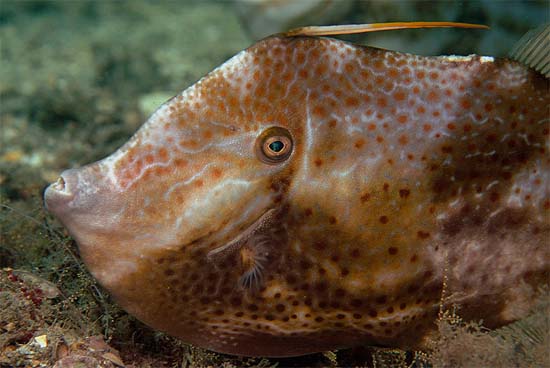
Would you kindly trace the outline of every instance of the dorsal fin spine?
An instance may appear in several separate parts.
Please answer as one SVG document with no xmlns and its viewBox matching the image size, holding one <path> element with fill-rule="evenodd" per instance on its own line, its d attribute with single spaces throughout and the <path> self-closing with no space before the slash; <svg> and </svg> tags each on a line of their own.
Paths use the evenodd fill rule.
<svg viewBox="0 0 550 368">
<path fill-rule="evenodd" d="M 320 36 L 341 35 L 382 31 L 389 30 L 411 29 L 420 28 L 450 28 L 448 27 L 459 28 L 488 29 L 489 27 L 477 24 L 453 22 L 389 22 L 385 23 L 359 24 L 322 26 L 313 26 L 296 28 L 283 33 L 281 34 L 286 37 L 301 36 Z"/>
</svg>

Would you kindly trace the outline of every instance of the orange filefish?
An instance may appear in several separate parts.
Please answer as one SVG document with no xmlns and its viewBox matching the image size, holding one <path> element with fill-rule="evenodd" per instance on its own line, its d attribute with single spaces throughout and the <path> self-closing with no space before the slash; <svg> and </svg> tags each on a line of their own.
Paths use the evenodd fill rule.
<svg viewBox="0 0 550 368">
<path fill-rule="evenodd" d="M 475 55 L 426 57 L 361 46 L 322 36 L 385 29 L 442 26 L 480 27 L 451 23 L 394 23 L 356 26 L 310 27 L 268 37 L 243 51 L 161 106 L 125 145 L 105 159 L 81 168 L 67 170 L 45 192 L 46 207 L 65 225 L 78 244 L 83 259 L 92 274 L 127 311 L 149 325 L 192 344 L 225 353 L 252 356 L 292 356 L 362 344 L 373 344 L 406 348 L 422 347 L 433 332 L 439 309 L 458 304 L 462 318 L 482 320 L 488 328 L 499 326 L 523 317 L 533 303 L 536 290 L 546 282 L 549 270 L 550 198 L 548 45 L 548 26 L 534 36 L 539 40 L 517 51 L 516 57 L 543 72 L 538 72 L 517 61 Z"/>
</svg>

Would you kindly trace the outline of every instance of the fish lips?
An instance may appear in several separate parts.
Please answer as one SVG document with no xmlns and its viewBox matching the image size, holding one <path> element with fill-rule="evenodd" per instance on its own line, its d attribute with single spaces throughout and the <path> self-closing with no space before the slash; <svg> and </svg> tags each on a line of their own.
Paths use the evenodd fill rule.
<svg viewBox="0 0 550 368">
<path fill-rule="evenodd" d="M 63 172 L 55 182 L 47 186 L 44 192 L 44 205 L 47 210 L 58 217 L 58 214 L 65 212 L 69 207 L 70 203 L 74 200 L 76 194 L 77 184 L 77 178 L 74 168 Z"/>
<path fill-rule="evenodd" d="M 44 207 L 65 225 L 71 233 L 77 229 L 91 229 L 109 226 L 115 214 L 119 212 L 123 202 L 116 191 L 109 183 L 97 165 L 89 165 L 81 168 L 65 170 L 60 176 L 57 181 L 49 185 L 44 192 Z"/>
</svg>

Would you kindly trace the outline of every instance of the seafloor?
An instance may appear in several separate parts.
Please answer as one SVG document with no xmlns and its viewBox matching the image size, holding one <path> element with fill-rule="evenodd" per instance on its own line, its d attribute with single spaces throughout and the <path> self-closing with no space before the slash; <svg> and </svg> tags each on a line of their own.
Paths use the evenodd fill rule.
<svg viewBox="0 0 550 368">
<path fill-rule="evenodd" d="M 64 169 L 80 166 L 106 156 L 127 140 L 157 106 L 242 49 L 268 34 L 301 25 L 407 20 L 440 20 L 482 23 L 491 26 L 491 31 L 445 30 L 415 30 L 346 38 L 375 46 L 422 54 L 478 54 L 504 56 L 525 31 L 548 20 L 548 1 L 486 1 L 470 2 L 297 0 L 268 0 L 243 3 L 195 1 L 166 2 L 132 1 L 101 2 L 21 1 L 1 0 L 0 5 L 0 303 L 0 367 L 229 367 L 366 366 L 370 367 L 519 366 L 550 366 L 547 350 L 549 343 L 548 300 L 542 300 L 538 311 L 527 319 L 498 331 L 488 331 L 476 324 L 464 324 L 453 310 L 442 314 L 439 323 L 440 337 L 429 351 L 417 352 L 365 347 L 287 359 L 238 358 L 214 353 L 190 346 L 148 328 L 117 307 L 90 276 L 79 259 L 77 248 L 61 226 L 42 207 L 42 189 Z"/>
</svg>

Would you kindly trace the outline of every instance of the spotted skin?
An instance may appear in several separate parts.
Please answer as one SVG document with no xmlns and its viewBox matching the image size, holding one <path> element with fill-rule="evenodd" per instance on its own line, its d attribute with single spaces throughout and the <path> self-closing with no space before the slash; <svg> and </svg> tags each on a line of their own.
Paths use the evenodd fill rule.
<svg viewBox="0 0 550 368">
<path fill-rule="evenodd" d="M 159 108 L 127 144 L 106 159 L 80 169 L 66 171 L 46 192 L 46 206 L 62 221 L 76 239 L 87 267 L 127 311 L 150 325 L 193 344 L 222 352 L 242 355 L 291 356 L 360 344 L 421 347 L 433 331 L 440 305 L 460 304 L 463 318 L 481 320 L 491 328 L 524 316 L 533 301 L 534 290 L 548 277 L 550 258 L 548 247 L 550 198 L 548 80 L 516 63 L 484 57 L 423 57 L 358 46 L 327 38 L 288 38 L 273 36 L 253 45 Z M 274 165 L 260 161 L 255 150 L 257 137 L 272 126 L 286 128 L 294 140 L 291 157 Z"/>
</svg>

